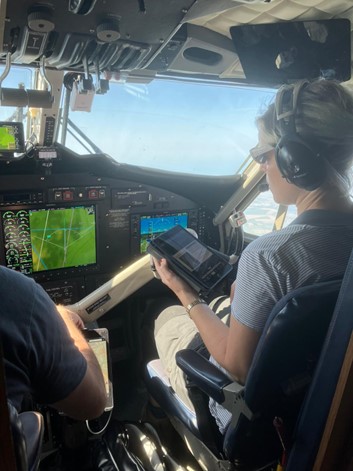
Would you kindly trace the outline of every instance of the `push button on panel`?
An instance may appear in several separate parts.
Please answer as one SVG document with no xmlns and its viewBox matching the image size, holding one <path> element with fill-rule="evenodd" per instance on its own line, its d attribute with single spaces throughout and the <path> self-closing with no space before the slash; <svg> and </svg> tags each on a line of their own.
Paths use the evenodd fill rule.
<svg viewBox="0 0 353 471">
<path fill-rule="evenodd" d="M 89 189 L 88 192 L 88 199 L 98 199 L 99 197 L 99 193 L 97 189 Z"/>
<path fill-rule="evenodd" d="M 62 191 L 55 191 L 54 194 L 54 200 L 57 201 L 62 201 L 63 198 Z"/>
<path fill-rule="evenodd" d="M 74 197 L 73 192 L 72 190 L 64 190 L 63 193 L 63 200 L 66 201 L 73 201 Z"/>
</svg>

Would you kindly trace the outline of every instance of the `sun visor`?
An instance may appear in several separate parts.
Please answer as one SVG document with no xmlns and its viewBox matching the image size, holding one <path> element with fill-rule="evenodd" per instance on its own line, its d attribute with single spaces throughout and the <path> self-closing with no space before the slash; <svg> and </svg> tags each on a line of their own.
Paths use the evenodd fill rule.
<svg viewBox="0 0 353 471">
<path fill-rule="evenodd" d="M 278 23 L 235 26 L 230 28 L 230 33 L 246 77 L 246 82 L 262 85 L 277 85 L 305 78 L 310 79 L 321 77 L 341 81 L 348 81 L 351 76 L 351 28 L 349 19 L 332 19 L 328 20 L 286 22 Z"/>
</svg>

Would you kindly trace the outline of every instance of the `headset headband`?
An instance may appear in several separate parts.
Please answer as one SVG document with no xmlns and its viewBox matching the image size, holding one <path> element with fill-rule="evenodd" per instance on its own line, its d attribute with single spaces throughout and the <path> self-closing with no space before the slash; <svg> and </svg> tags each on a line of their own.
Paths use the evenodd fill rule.
<svg viewBox="0 0 353 471">
<path fill-rule="evenodd" d="M 280 130 L 282 136 L 286 133 L 290 132 L 296 134 L 295 117 L 297 109 L 298 98 L 301 91 L 304 88 L 310 83 L 308 80 L 301 80 L 294 84 L 288 85 L 283 85 L 277 93 L 275 103 L 275 114 Z"/>
<path fill-rule="evenodd" d="M 307 137 L 304 138 L 299 135 L 296 128 L 296 120 L 298 112 L 298 106 L 299 94 L 310 82 L 306 80 L 302 80 L 290 85 L 281 86 L 276 96 L 275 107 L 276 126 L 280 133 L 280 138 L 276 146 L 275 155 L 277 165 L 282 175 L 288 182 L 306 190 L 311 191 L 323 184 L 327 177 L 327 166 L 316 148 Z"/>
</svg>

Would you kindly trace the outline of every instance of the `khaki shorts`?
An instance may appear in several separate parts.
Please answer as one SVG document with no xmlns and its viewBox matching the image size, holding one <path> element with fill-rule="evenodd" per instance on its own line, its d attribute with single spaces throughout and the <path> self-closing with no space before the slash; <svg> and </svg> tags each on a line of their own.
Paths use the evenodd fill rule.
<svg viewBox="0 0 353 471">
<path fill-rule="evenodd" d="M 194 410 L 186 387 L 185 376 L 182 370 L 176 365 L 175 356 L 178 351 L 186 348 L 190 348 L 197 351 L 203 355 L 209 357 L 209 355 L 205 347 L 194 323 L 187 314 L 183 306 L 170 306 L 161 312 L 155 322 L 155 340 L 158 354 L 165 371 L 174 390 L 183 402 L 192 410 Z M 216 310 L 217 315 L 225 322 L 229 320 L 230 306 L 229 298 L 222 297 L 222 299 L 218 298 L 210 303 L 210 307 Z"/>
</svg>

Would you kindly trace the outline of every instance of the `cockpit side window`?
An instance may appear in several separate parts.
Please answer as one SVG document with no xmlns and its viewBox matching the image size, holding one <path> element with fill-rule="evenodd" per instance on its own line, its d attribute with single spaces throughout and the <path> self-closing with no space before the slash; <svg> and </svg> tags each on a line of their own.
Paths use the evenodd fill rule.
<svg viewBox="0 0 353 471">
<path fill-rule="evenodd" d="M 275 203 L 270 192 L 268 191 L 259 194 L 254 200 L 246 209 L 244 212 L 247 220 L 243 227 L 244 231 L 251 236 L 260 236 L 273 231 L 275 227 L 276 219 L 279 209 L 279 205 Z M 282 227 L 287 226 L 296 216 L 296 210 L 295 206 L 291 206 L 284 208 L 285 214 Z"/>
</svg>

